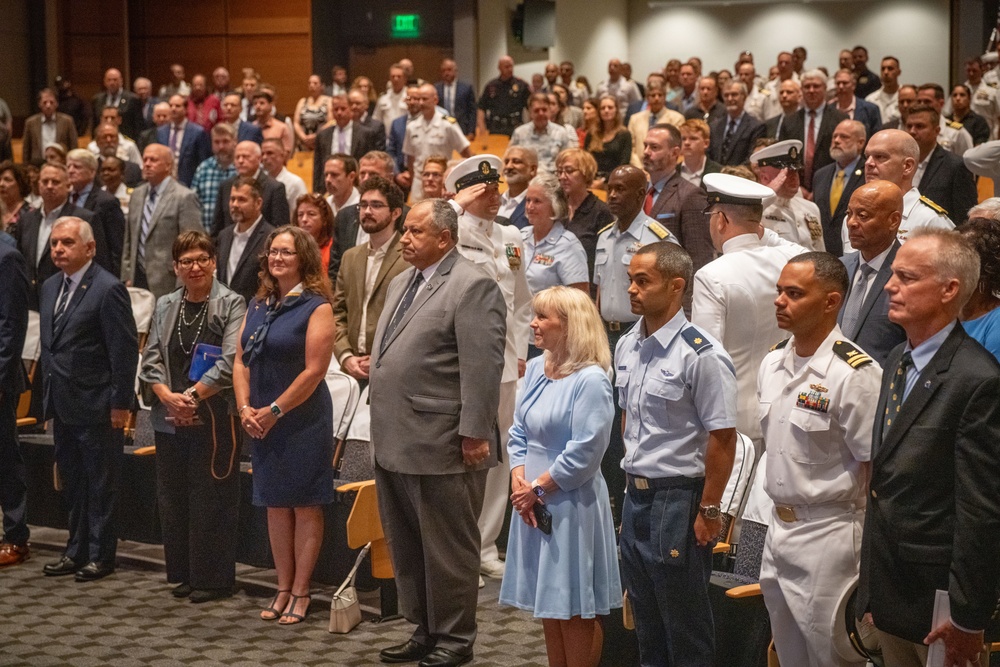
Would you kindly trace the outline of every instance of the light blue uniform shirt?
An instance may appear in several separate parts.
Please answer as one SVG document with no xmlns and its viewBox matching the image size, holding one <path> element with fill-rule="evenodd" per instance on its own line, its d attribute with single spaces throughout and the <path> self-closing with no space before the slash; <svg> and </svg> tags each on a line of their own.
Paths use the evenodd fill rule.
<svg viewBox="0 0 1000 667">
<path fill-rule="evenodd" d="M 927 364 L 931 361 L 958 322 L 954 321 L 913 349 L 907 341 L 905 351 L 911 352 L 913 363 L 907 370 L 904 394 L 904 402 L 909 395 Z M 893 374 L 897 371 L 892 369 Z"/>
<path fill-rule="evenodd" d="M 571 285 L 575 283 L 589 283 L 586 251 L 576 235 L 566 230 L 561 222 L 555 222 L 549 233 L 536 244 L 532 225 L 521 229 L 526 266 L 526 277 L 530 290 L 533 295 L 547 288 L 559 285 Z"/>
<path fill-rule="evenodd" d="M 617 346 L 615 356 L 616 382 L 619 392 L 619 403 L 626 417 L 624 438 L 625 452 L 621 467 L 629 474 L 654 479 L 677 476 L 696 478 L 705 476 L 705 456 L 710 431 L 736 427 L 737 384 L 733 362 L 719 342 L 690 324 L 680 310 L 669 322 L 648 337 L 642 333 L 642 319 L 622 337 Z"/>
<path fill-rule="evenodd" d="M 628 293 L 629 281 L 627 273 L 630 262 L 635 253 L 644 245 L 660 241 L 668 241 L 679 245 L 677 239 L 662 225 L 640 211 L 628 228 L 623 232 L 615 222 L 601 231 L 597 241 L 594 272 L 594 281 L 600 288 L 600 309 L 602 318 L 606 321 L 631 322 L 639 318 L 632 313 Z"/>
</svg>

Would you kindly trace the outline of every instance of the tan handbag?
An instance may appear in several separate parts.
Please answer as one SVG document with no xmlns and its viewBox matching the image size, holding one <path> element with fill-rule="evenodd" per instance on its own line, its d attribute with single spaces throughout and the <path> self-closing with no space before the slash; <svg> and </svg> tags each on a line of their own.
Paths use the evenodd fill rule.
<svg viewBox="0 0 1000 667">
<path fill-rule="evenodd" d="M 357 571 L 361 563 L 369 551 L 372 543 L 368 543 L 360 552 L 353 567 L 344 581 L 333 595 L 331 601 L 331 612 L 328 632 L 333 633 L 346 634 L 360 624 L 362 617 L 357 593 L 354 584 Z"/>
</svg>

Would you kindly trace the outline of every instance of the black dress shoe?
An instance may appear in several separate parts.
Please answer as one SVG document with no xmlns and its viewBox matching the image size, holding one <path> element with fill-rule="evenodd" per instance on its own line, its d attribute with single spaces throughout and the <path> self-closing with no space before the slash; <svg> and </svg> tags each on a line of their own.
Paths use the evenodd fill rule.
<svg viewBox="0 0 1000 667">
<path fill-rule="evenodd" d="M 383 663 L 398 663 L 413 662 L 422 659 L 433 651 L 433 647 L 421 644 L 411 639 L 402 644 L 384 649 L 380 652 L 380 658 Z"/>
<path fill-rule="evenodd" d="M 76 573 L 80 569 L 80 565 L 67 556 L 63 556 L 59 561 L 47 564 L 43 567 L 43 571 L 46 576 L 63 576 Z"/>
<path fill-rule="evenodd" d="M 187 597 L 191 594 L 193 590 L 189 583 L 182 583 L 171 590 L 171 595 L 176 598 L 183 598 Z"/>
<path fill-rule="evenodd" d="M 76 572 L 75 581 L 80 582 L 87 582 L 99 580 L 113 573 L 114 571 L 114 566 L 109 564 L 104 564 L 94 561 L 92 561 L 81 568 Z"/>
<path fill-rule="evenodd" d="M 189 598 L 192 603 L 202 603 L 232 597 L 232 588 L 214 588 L 212 589 L 194 589 L 190 594 Z"/>
<path fill-rule="evenodd" d="M 473 652 L 462 655 L 443 648 L 436 648 L 422 659 L 419 663 L 418 667 L 456 667 L 470 662 L 473 658 Z"/>
</svg>

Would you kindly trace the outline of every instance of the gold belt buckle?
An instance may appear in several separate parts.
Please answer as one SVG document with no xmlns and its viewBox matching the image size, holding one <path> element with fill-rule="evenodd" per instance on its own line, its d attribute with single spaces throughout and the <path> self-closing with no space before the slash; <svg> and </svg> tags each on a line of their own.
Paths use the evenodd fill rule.
<svg viewBox="0 0 1000 667">
<path fill-rule="evenodd" d="M 796 514 L 794 508 L 790 506 L 776 505 L 775 508 L 779 517 L 782 521 L 791 523 L 797 521 Z"/>
<path fill-rule="evenodd" d="M 615 332 L 621 330 L 621 323 L 617 321 L 610 321 L 606 323 L 609 331 Z"/>
<path fill-rule="evenodd" d="M 648 479 L 639 477 L 633 477 L 633 483 L 636 489 L 641 490 L 649 490 L 649 483 Z"/>
</svg>

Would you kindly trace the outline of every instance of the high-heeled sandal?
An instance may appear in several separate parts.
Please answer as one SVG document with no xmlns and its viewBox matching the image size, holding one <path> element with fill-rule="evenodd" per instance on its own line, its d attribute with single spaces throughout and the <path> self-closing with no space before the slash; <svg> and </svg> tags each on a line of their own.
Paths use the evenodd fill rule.
<svg viewBox="0 0 1000 667">
<path fill-rule="evenodd" d="M 311 595 L 297 596 L 293 594 L 290 600 L 290 607 L 292 611 L 287 611 L 281 614 L 278 623 L 284 625 L 296 624 L 304 621 L 308 613 L 309 604 L 311 603 Z M 294 613 L 300 599 L 305 599 L 308 601 L 303 614 Z"/>
<path fill-rule="evenodd" d="M 277 608 L 276 604 L 280 595 L 286 593 L 290 594 L 292 590 L 288 589 L 283 590 L 278 590 L 272 599 L 268 608 L 265 609 L 260 612 L 260 616 L 261 620 L 270 621 L 276 620 L 280 618 L 282 614 L 282 609 Z"/>
</svg>

